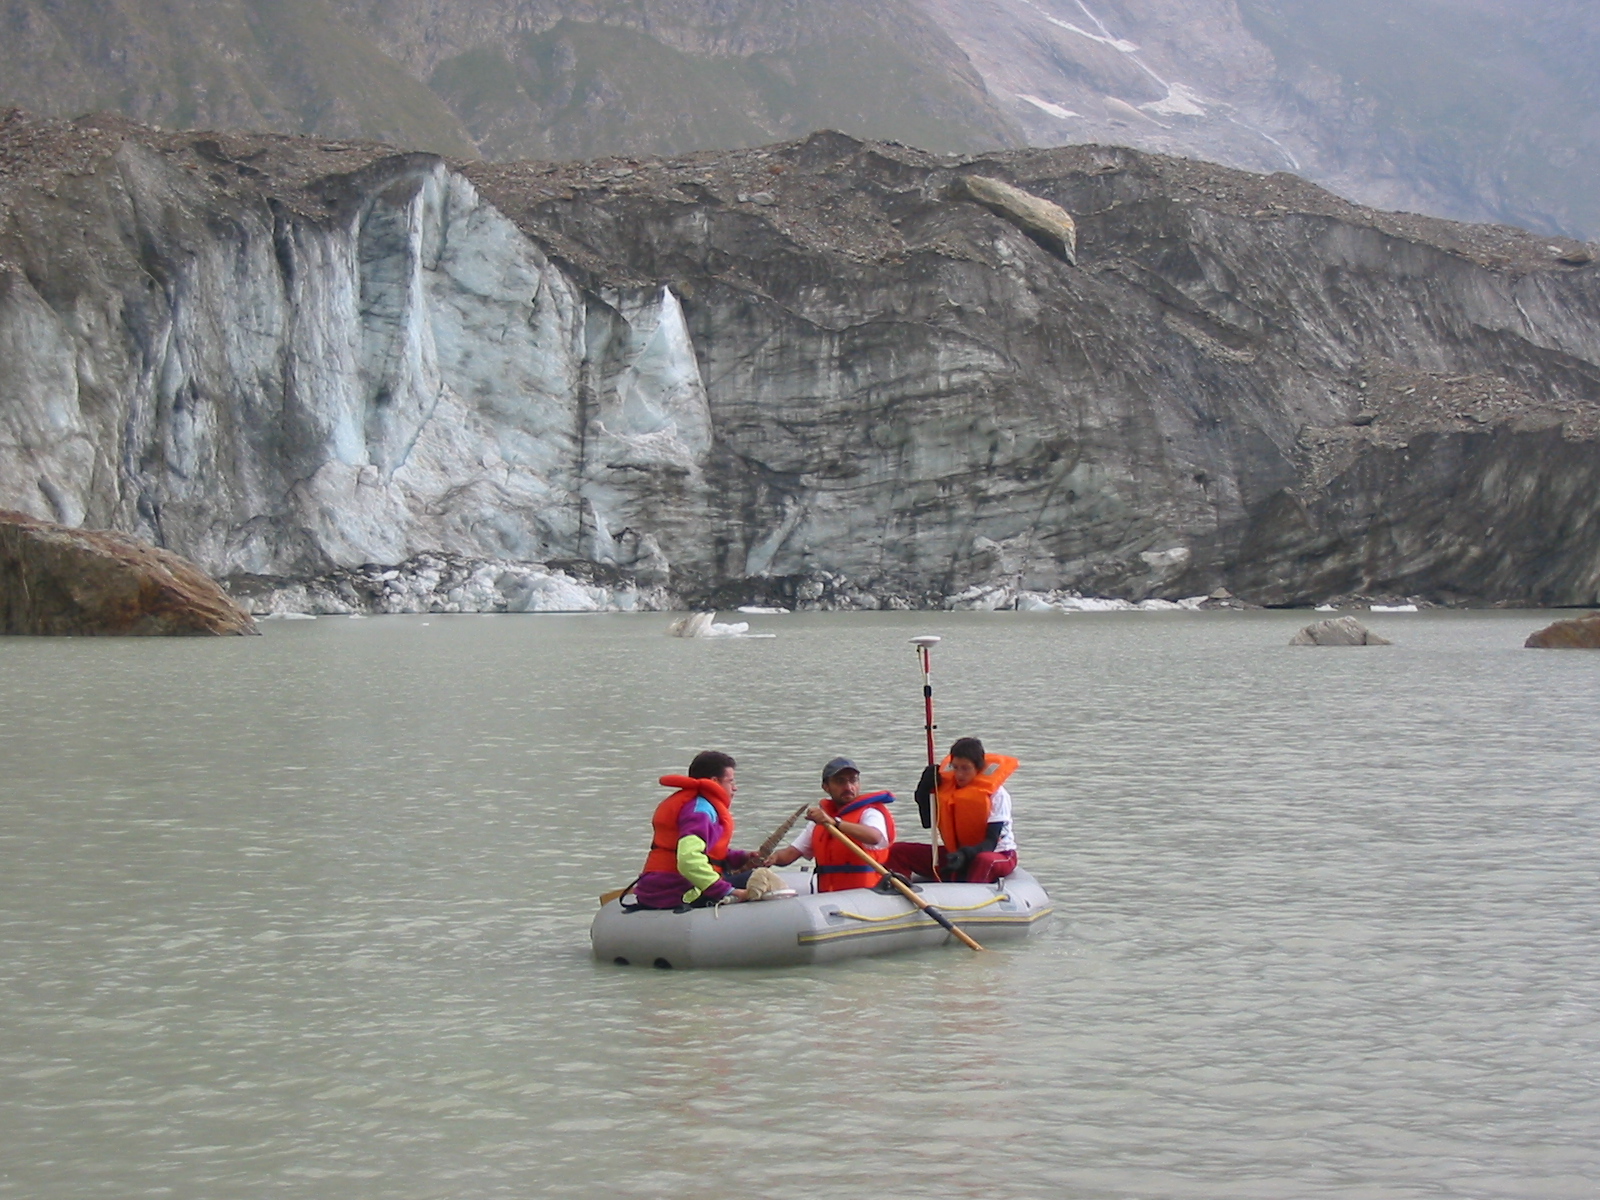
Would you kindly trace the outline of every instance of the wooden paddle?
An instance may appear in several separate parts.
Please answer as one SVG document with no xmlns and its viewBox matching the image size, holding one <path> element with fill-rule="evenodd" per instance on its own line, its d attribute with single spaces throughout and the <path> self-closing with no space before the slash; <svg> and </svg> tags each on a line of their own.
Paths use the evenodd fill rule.
<svg viewBox="0 0 1600 1200">
<path fill-rule="evenodd" d="M 784 837 L 810 808 L 810 803 L 802 803 L 790 817 L 763 842 L 756 852 L 756 856 L 764 862 L 770 858 Z"/>
<path fill-rule="evenodd" d="M 873 858 L 841 829 L 838 821 L 824 813 L 824 822 L 833 834 L 857 857 L 881 875 L 891 880 L 896 888 L 909 900 L 961 942 L 974 951 L 984 951 L 983 947 L 967 934 L 958 928 L 938 909 L 924 900 L 909 886 Z"/>
<path fill-rule="evenodd" d="M 769 836 L 755 853 L 762 861 L 767 860 L 776 849 L 783 838 L 809 809 L 810 804 L 806 803 L 799 806 L 792 815 Z M 613 890 L 600 895 L 599 900 L 601 906 L 620 898 L 634 885 L 630 883 L 627 887 Z"/>
</svg>

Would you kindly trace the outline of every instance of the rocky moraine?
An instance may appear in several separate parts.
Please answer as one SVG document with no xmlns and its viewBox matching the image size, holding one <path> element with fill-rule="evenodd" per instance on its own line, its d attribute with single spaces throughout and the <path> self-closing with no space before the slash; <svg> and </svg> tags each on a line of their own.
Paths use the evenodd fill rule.
<svg viewBox="0 0 1600 1200">
<path fill-rule="evenodd" d="M 1294 605 L 1342 594 L 1403 595 L 1443 602 L 1592 603 L 1600 598 L 1600 273 L 1582 244 L 1357 208 L 1305 182 L 1097 146 L 946 157 L 827 133 L 765 149 L 580 164 L 457 164 L 376 144 L 158 131 L 105 117 L 61 124 L 14 112 L 0 120 L 0 508 L 138 535 L 193 559 L 261 611 L 569 608 L 756 601 L 829 607 L 1010 606 L 1027 592 L 1174 599 L 1225 589 L 1250 602 Z M 980 175 L 1060 206 L 1077 219 L 1075 256 L 959 182 Z"/>
</svg>

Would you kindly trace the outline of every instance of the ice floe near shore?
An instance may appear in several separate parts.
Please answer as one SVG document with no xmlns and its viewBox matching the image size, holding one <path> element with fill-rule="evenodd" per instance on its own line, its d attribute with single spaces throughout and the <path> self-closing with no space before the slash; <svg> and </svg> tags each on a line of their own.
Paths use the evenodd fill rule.
<svg viewBox="0 0 1600 1200">
<path fill-rule="evenodd" d="M 1210 597 L 1200 596 L 1178 600 L 1148 599 L 1137 601 L 1116 598 L 1086 597 L 1071 591 L 1041 592 L 1018 590 L 1003 586 L 976 586 L 946 598 L 944 608 L 959 611 L 997 611 L 1098 613 L 1103 612 L 1160 612 L 1199 611 L 1210 603 Z"/>
<path fill-rule="evenodd" d="M 587 580 L 541 563 L 466 560 L 440 555 L 420 555 L 396 567 L 369 566 L 337 570 L 307 581 L 250 578 L 229 580 L 229 592 L 255 616 L 483 613 L 571 613 L 667 611 L 679 606 L 665 589 L 640 586 L 629 579 Z"/>
<path fill-rule="evenodd" d="M 468 559 L 424 553 L 395 566 L 370 565 L 337 569 L 311 579 L 286 579 L 254 576 L 234 577 L 225 582 L 232 597 L 257 618 L 475 613 L 681 612 L 698 609 L 703 600 L 659 586 L 646 586 L 630 574 L 581 564 Z M 787 588 L 753 587 L 752 603 L 738 607 L 740 615 L 773 616 L 802 611 L 904 611 L 916 609 L 1082 613 L 1191 611 L 1237 604 L 1224 594 L 1175 600 L 1086 596 L 1074 591 L 1030 591 L 1005 583 L 979 584 L 954 594 L 916 596 L 863 587 L 842 576 L 826 575 L 788 583 Z M 710 611 L 694 611 L 678 623 L 683 637 L 772 637 L 749 632 L 748 622 L 717 623 Z M 790 600 L 792 608 L 773 602 Z"/>
</svg>

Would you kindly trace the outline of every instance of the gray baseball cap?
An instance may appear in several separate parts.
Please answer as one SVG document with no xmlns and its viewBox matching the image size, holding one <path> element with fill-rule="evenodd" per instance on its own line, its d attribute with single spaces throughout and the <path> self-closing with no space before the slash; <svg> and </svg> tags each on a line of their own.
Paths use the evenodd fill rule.
<svg viewBox="0 0 1600 1200">
<path fill-rule="evenodd" d="M 856 771 L 859 776 L 859 769 L 853 761 L 846 757 L 835 757 L 828 762 L 823 769 L 821 780 L 825 783 L 835 775 L 844 770 Z"/>
</svg>

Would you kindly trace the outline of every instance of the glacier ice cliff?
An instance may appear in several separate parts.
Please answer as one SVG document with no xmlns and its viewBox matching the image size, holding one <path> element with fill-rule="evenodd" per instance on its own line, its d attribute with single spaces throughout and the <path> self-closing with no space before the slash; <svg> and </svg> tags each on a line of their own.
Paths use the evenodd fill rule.
<svg viewBox="0 0 1600 1200">
<path fill-rule="evenodd" d="M 1224 587 L 1256 603 L 1303 603 L 1341 592 L 1559 604 L 1600 599 L 1600 271 L 1560 264 L 1545 238 L 1358 209 L 1302 182 L 1094 146 L 954 158 L 827 134 L 769 149 L 658 160 L 460 166 L 376 145 L 263 136 L 168 134 L 105 117 L 60 124 L 10 113 L 0 131 L 0 508 L 133 533 L 192 558 L 260 608 L 325 604 L 325 611 L 495 610 L 746 602 L 855 607 L 966 603 L 960 596 L 1060 592 L 1174 600 Z M 1079 220 L 1079 265 L 1065 263 L 952 185 L 978 173 L 1058 204 Z"/>
</svg>

